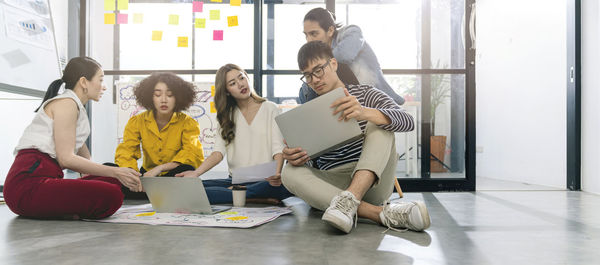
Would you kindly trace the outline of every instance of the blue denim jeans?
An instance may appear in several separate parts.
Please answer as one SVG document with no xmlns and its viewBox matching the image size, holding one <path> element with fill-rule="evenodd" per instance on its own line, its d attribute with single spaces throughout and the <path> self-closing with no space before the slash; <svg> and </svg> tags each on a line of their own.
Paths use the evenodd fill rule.
<svg viewBox="0 0 600 265">
<path fill-rule="evenodd" d="M 203 184 L 205 188 L 208 198 L 211 204 L 232 203 L 232 190 L 227 188 L 233 185 L 230 177 L 226 179 L 219 179 L 203 180 Z M 275 186 L 271 186 L 266 180 L 257 182 L 242 184 L 247 187 L 246 198 L 274 198 L 280 200 L 293 196 L 283 185 L 277 187 Z"/>
</svg>

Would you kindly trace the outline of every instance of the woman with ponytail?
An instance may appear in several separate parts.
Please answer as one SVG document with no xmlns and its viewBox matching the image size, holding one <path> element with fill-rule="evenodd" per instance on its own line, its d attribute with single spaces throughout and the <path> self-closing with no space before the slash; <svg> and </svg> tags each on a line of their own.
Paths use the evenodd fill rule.
<svg viewBox="0 0 600 265">
<path fill-rule="evenodd" d="M 4 196 L 6 203 L 13 212 L 22 216 L 36 218 L 98 219 L 110 216 L 122 205 L 123 199 L 121 184 L 133 191 L 141 191 L 141 186 L 138 172 L 129 168 L 120 168 L 101 165 L 90 160 L 90 152 L 84 143 L 90 133 L 90 126 L 84 106 L 89 100 L 98 101 L 106 88 L 103 84 L 104 75 L 99 63 L 88 57 L 77 57 L 70 60 L 66 66 L 62 78 L 51 83 L 41 104 L 37 110 L 32 122 L 25 130 L 15 150 L 16 157 L 5 181 L 4 188 Z M 90 175 L 77 179 L 63 179 L 63 168 Z M 64 93 L 58 95 L 59 88 L 65 83 Z"/>
<path fill-rule="evenodd" d="M 281 171 L 283 163 L 282 151 L 284 146 L 282 137 L 274 119 L 280 112 L 277 105 L 257 95 L 249 85 L 247 73 L 238 66 L 233 64 L 228 64 L 221 67 L 217 72 L 215 79 L 215 93 L 214 97 L 218 123 L 214 149 L 210 156 L 194 171 L 188 171 L 175 175 L 179 177 L 197 177 L 205 173 L 219 163 L 226 153 L 229 172 L 237 168 L 252 166 L 273 161 L 277 162 L 276 174 L 261 181 L 246 184 L 247 191 L 246 196 L 249 202 L 278 203 L 283 199 L 292 196 L 281 183 Z M 226 179 L 208 180 L 203 181 L 207 195 L 211 203 L 232 203 L 231 177 Z"/>
</svg>

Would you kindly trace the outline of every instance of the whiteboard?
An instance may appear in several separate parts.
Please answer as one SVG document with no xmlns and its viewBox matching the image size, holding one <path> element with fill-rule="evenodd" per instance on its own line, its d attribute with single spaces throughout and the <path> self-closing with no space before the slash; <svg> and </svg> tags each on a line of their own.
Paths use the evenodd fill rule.
<svg viewBox="0 0 600 265">
<path fill-rule="evenodd" d="M 195 102 L 188 110 L 183 112 L 191 116 L 199 123 L 200 129 L 200 134 L 199 139 L 202 145 L 205 157 L 208 157 L 212 152 L 214 148 L 215 140 L 217 133 L 217 126 L 216 113 L 213 106 L 211 110 L 211 103 L 214 104 L 212 89 L 213 84 L 209 82 L 194 82 L 198 93 Z M 122 143 L 124 129 L 130 117 L 132 117 L 146 110 L 137 104 L 133 90 L 135 83 L 118 81 L 116 84 L 118 112 L 117 116 L 118 124 L 117 129 L 118 143 Z"/>
<path fill-rule="evenodd" d="M 40 91 L 45 92 L 51 82 L 62 77 L 61 73 L 51 15 L 50 7 L 47 0 L 0 0 L 0 89 L 19 93 L 18 89 Z"/>
</svg>

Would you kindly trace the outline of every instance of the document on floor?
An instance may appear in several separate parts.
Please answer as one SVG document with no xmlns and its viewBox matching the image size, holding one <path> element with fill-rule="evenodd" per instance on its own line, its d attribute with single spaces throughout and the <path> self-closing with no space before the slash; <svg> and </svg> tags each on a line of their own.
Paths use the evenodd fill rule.
<svg viewBox="0 0 600 265">
<path fill-rule="evenodd" d="M 247 183 L 251 182 L 264 181 L 268 177 L 272 176 L 276 174 L 277 161 L 273 161 L 266 163 L 248 167 L 237 168 L 232 171 L 232 184 L 236 184 Z"/>
<path fill-rule="evenodd" d="M 85 221 L 90 221 L 110 223 L 128 223 L 137 224 L 160 225 L 194 226 L 203 227 L 217 227 L 248 228 L 258 226 L 274 220 L 278 217 L 293 212 L 287 207 L 272 207 L 260 208 L 234 207 L 227 211 L 211 215 L 193 214 L 163 213 L 156 213 L 152 208 L 151 204 L 133 206 L 125 206 L 120 209 L 112 216 L 104 219 L 98 220 L 85 219 Z"/>
</svg>

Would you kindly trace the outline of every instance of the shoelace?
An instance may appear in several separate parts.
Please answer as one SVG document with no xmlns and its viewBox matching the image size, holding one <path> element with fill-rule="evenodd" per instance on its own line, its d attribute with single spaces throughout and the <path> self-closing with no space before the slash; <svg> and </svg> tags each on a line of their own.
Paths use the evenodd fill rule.
<svg viewBox="0 0 600 265">
<path fill-rule="evenodd" d="M 354 201 L 353 201 L 352 197 L 346 196 L 340 196 L 336 202 L 336 208 L 340 209 L 342 211 L 346 214 L 352 212 L 353 208 L 354 204 L 353 206 Z M 357 210 L 354 215 L 354 227 L 358 227 L 357 226 L 358 215 Z"/>
<path fill-rule="evenodd" d="M 403 222 L 407 227 L 409 224 L 408 220 L 411 207 L 407 207 L 406 204 L 400 205 L 391 205 L 387 205 L 383 207 L 385 207 L 383 211 L 384 215 L 386 218 L 386 222 L 382 221 L 388 228 L 381 233 L 385 233 L 391 229 L 391 230 L 399 232 L 406 232 L 409 228 L 399 229 L 392 227 L 392 225 L 398 225 Z M 386 215 L 386 208 L 389 208 L 387 212 L 390 216 Z M 397 207 L 401 210 L 396 211 Z"/>
</svg>

